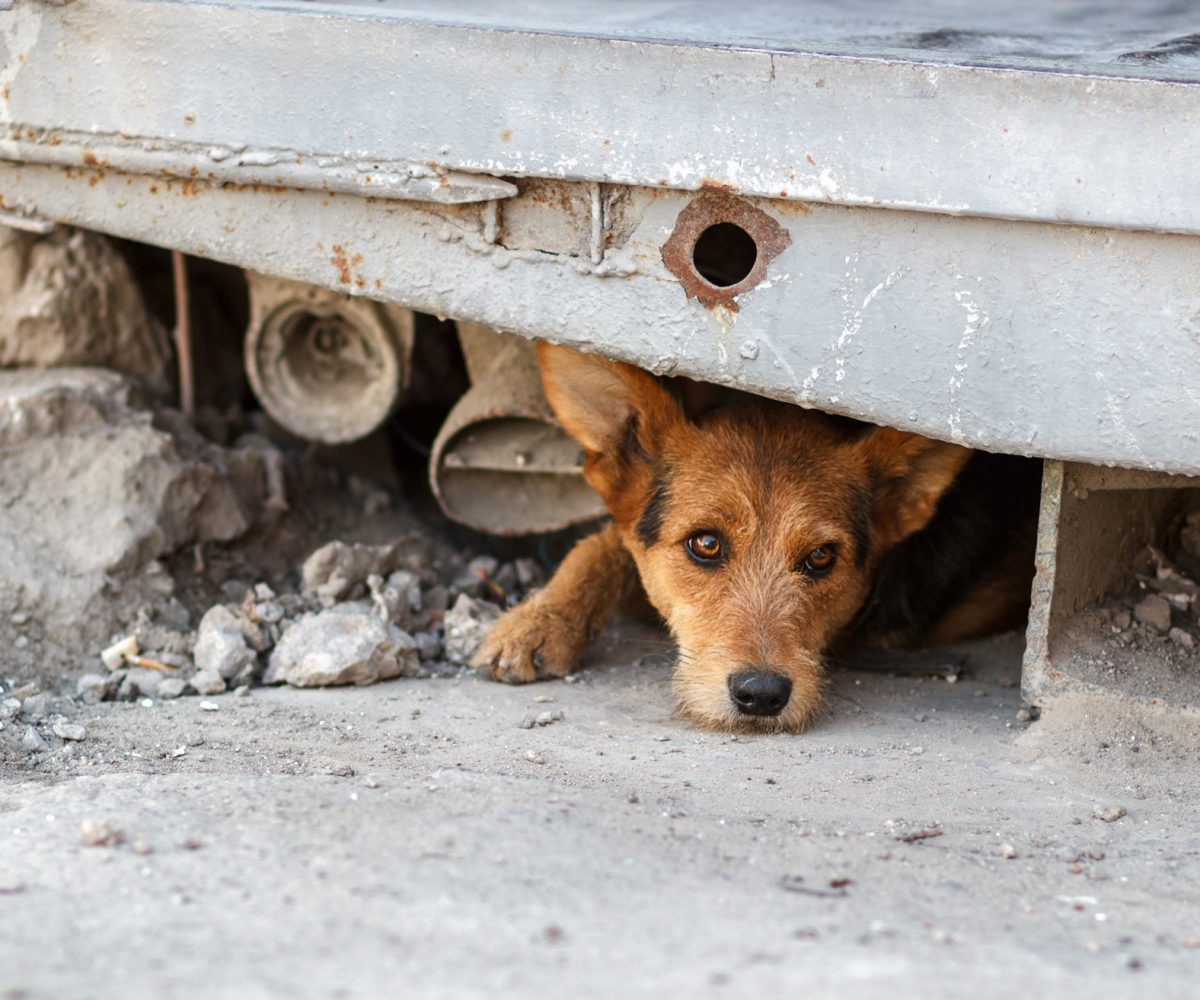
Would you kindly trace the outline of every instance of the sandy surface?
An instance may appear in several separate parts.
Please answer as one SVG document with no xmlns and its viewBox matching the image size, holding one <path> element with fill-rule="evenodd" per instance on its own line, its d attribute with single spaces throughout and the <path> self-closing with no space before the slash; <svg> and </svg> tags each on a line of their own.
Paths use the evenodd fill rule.
<svg viewBox="0 0 1200 1000">
<path fill-rule="evenodd" d="M 659 632 L 627 625 L 604 643 L 579 679 L 513 689 L 474 678 L 399 680 L 360 690 L 255 689 L 251 695 L 145 704 L 101 704 L 80 711 L 87 738 L 30 773 L 18 759 L 0 763 L 0 998 L 202 997 L 811 996 L 827 997 L 1194 996 L 1200 977 L 1200 804 L 1194 723 L 1178 717 L 1131 719 L 1099 704 L 1061 704 L 1030 726 L 1017 721 L 1020 640 L 979 644 L 960 682 L 854 672 L 838 676 L 826 716 L 805 736 L 738 737 L 700 732 L 672 719 L 667 649 Z M 120 846 L 82 846 L 83 821 L 108 821 L 125 834 Z M 563 712 L 551 725 L 519 728 L 529 714 Z"/>
</svg>

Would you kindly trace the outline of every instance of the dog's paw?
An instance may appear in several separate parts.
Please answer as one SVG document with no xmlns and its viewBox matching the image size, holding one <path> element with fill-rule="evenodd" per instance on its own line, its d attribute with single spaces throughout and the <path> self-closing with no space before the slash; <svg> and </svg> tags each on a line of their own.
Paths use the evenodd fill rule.
<svg viewBox="0 0 1200 1000">
<path fill-rule="evenodd" d="M 499 619 L 489 632 L 473 659 L 473 665 L 493 679 L 509 683 L 526 683 L 540 679 L 563 677 L 577 664 L 587 641 L 586 627 L 566 609 L 542 605 L 533 600 L 512 609 Z"/>
</svg>

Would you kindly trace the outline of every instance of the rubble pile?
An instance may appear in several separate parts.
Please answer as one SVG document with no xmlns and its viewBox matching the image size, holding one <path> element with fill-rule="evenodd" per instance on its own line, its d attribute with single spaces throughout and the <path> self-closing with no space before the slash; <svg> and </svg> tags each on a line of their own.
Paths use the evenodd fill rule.
<svg viewBox="0 0 1200 1000">
<path fill-rule="evenodd" d="M 1200 510 L 1188 515 L 1181 537 L 1178 561 L 1174 561 L 1158 548 L 1148 545 L 1135 558 L 1134 575 L 1138 590 L 1135 595 L 1106 604 L 1099 612 L 1101 622 L 1108 626 L 1110 648 L 1135 650 L 1159 647 L 1189 654 L 1200 646 L 1200 585 L 1183 567 L 1200 566 Z"/>
<path fill-rule="evenodd" d="M 371 683 L 400 676 L 423 677 L 452 673 L 467 664 L 493 620 L 545 578 L 540 565 L 526 558 L 503 564 L 488 555 L 469 560 L 450 550 L 431 557 L 428 541 L 411 536 L 381 547 L 333 541 L 314 551 L 303 564 L 298 591 L 278 593 L 263 581 L 247 589 L 242 601 L 216 604 L 201 617 L 186 655 L 151 648 L 145 654 L 138 634 L 127 635 L 104 651 L 100 659 L 107 671 L 87 673 L 77 681 L 77 694 L 84 701 L 172 698 L 187 694 L 214 695 L 259 684 L 288 684 L 299 687 Z"/>
</svg>

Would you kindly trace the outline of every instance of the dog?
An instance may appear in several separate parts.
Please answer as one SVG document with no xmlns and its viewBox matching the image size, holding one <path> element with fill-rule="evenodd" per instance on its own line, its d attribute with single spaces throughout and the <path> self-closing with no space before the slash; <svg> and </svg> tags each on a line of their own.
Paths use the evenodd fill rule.
<svg viewBox="0 0 1200 1000">
<path fill-rule="evenodd" d="M 705 728 L 738 731 L 801 731 L 821 705 L 826 655 L 854 644 L 878 648 L 901 648 L 965 640 L 1016 626 L 1025 616 L 1033 570 L 1040 462 L 1002 456 L 744 394 L 688 393 L 698 385 L 682 379 L 660 380 L 638 367 L 541 343 L 539 360 L 546 396 L 564 428 L 584 450 L 584 476 L 604 499 L 612 521 L 572 548 L 546 587 L 506 613 L 493 627 L 474 658 L 475 665 L 496 680 L 519 683 L 569 674 L 616 606 L 640 585 L 679 645 L 674 680 L 679 715 Z"/>
</svg>

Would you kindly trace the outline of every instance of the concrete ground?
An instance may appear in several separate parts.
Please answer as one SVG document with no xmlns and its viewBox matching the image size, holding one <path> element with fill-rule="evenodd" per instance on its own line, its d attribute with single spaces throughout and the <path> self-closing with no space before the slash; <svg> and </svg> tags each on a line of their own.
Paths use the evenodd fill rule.
<svg viewBox="0 0 1200 1000">
<path fill-rule="evenodd" d="M 0 760 L 0 998 L 579 997 L 1197 997 L 1200 986 L 1200 782 L 1194 717 L 1130 717 L 1102 703 L 1061 703 L 1030 725 L 1017 721 L 1020 642 L 1014 638 L 973 647 L 968 674 L 952 685 L 943 679 L 848 672 L 836 676 L 827 714 L 804 736 L 742 737 L 700 732 L 672 719 L 667 646 L 659 633 L 629 626 L 606 640 L 577 680 L 512 689 L 466 675 L 454 680 L 403 680 L 358 690 L 255 689 L 251 695 L 84 708 L 87 738 L 36 771 Z M 123 844 L 83 846 L 84 821 L 120 829 Z M 563 713 L 549 725 L 520 728 L 540 712 Z"/>
</svg>

